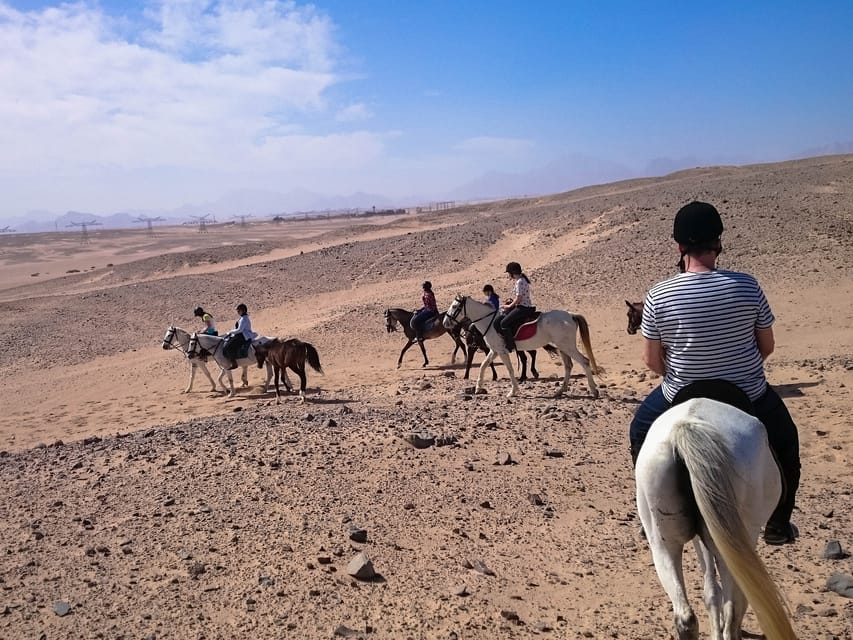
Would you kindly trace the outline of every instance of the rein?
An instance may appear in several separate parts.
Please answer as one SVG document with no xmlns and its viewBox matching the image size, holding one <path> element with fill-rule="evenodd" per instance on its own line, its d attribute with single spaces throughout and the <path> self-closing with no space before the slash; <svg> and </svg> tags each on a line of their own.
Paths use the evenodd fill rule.
<svg viewBox="0 0 853 640">
<path fill-rule="evenodd" d="M 490 312 L 476 319 L 471 319 L 467 313 L 467 296 L 463 296 L 460 300 L 462 304 L 458 309 L 463 312 L 466 318 L 467 318 L 471 321 L 471 325 L 475 325 L 479 321 L 488 317 L 492 318 L 489 323 L 489 326 L 491 326 L 495 317 L 498 313 L 498 309 L 494 309 Z M 463 324 L 457 320 L 458 311 L 454 315 L 444 314 L 448 317 L 457 325 Z"/>
</svg>

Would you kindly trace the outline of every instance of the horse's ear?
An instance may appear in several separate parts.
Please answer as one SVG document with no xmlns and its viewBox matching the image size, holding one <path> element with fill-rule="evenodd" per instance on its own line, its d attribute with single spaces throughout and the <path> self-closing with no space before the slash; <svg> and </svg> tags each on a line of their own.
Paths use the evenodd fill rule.
<svg viewBox="0 0 853 640">
<path fill-rule="evenodd" d="M 633 308 L 633 307 L 632 303 L 627 300 L 625 300 L 626 304 L 629 308 Z"/>
</svg>

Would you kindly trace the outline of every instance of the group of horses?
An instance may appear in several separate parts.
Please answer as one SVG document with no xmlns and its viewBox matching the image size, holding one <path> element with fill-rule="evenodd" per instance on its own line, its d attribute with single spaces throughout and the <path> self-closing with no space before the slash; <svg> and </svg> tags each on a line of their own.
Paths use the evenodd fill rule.
<svg viewBox="0 0 853 640">
<path fill-rule="evenodd" d="M 755 550 L 758 534 L 780 499 L 782 488 L 780 473 L 768 444 L 765 426 L 757 419 L 716 396 L 699 383 L 692 397 L 665 412 L 652 426 L 635 464 L 637 509 L 660 582 L 672 602 L 677 640 L 698 640 L 699 626 L 686 594 L 682 564 L 683 547 L 692 540 L 704 578 L 704 599 L 714 640 L 741 640 L 741 624 L 750 604 L 768 640 L 797 640 L 785 602 Z M 516 334 L 516 346 L 522 369 L 522 381 L 526 375 L 524 352 L 531 356 L 531 373 L 536 377 L 535 350 L 543 347 L 560 356 L 565 370 L 558 396 L 568 391 L 573 359 L 583 367 L 592 398 L 600 396 L 593 376 L 601 371 L 593 356 L 588 321 L 582 315 L 561 310 L 541 312 L 534 320 L 521 326 Z M 493 324 L 497 312 L 491 305 L 458 294 L 446 312 L 425 328 L 424 341 L 449 334 L 455 345 L 451 358 L 454 363 L 460 349 L 467 357 L 466 379 L 476 350 L 488 353 L 480 367 L 475 390 L 482 390 L 484 374 L 490 366 L 495 380 L 494 359 L 500 356 L 511 380 L 510 398 L 520 391 L 505 343 Z M 313 345 L 294 339 L 260 338 L 237 364 L 243 368 L 243 384 L 247 386 L 247 366 L 267 367 L 265 392 L 274 374 L 277 402 L 279 401 L 279 374 L 289 367 L 301 377 L 300 397 L 304 400 L 306 363 L 321 373 L 319 358 Z M 183 350 L 192 365 L 187 393 L 191 390 L 197 367 L 217 390 L 204 361 L 211 356 L 220 367 L 219 384 L 227 376 L 232 396 L 234 392 L 229 359 L 222 354 L 222 338 L 187 332 L 172 325 L 165 334 L 162 348 Z M 420 347 L 426 367 L 429 363 L 423 341 L 418 341 L 410 325 L 412 312 L 390 307 L 384 314 L 388 334 L 401 325 L 407 339 L 396 364 L 400 368 L 405 352 L 415 343 Z M 628 334 L 636 334 L 642 319 L 642 304 L 628 302 Z M 579 332 L 586 356 L 576 347 Z M 286 388 L 292 390 L 285 371 L 283 378 Z"/>
<path fill-rule="evenodd" d="M 248 386 L 248 366 L 253 365 L 266 369 L 266 378 L 263 386 L 264 394 L 268 390 L 271 378 L 275 380 L 276 404 L 280 403 L 280 379 L 289 393 L 293 390 L 286 371 L 289 367 L 300 379 L 299 398 L 304 402 L 307 383 L 306 364 L 319 373 L 323 373 L 317 350 L 312 344 L 294 338 L 287 339 L 260 337 L 249 345 L 246 355 L 236 360 L 237 366 L 242 369 L 242 384 Z M 210 383 L 212 392 L 217 392 L 218 388 L 207 368 L 207 359 L 212 357 L 221 370 L 217 381 L 222 387 L 223 392 L 232 397 L 236 395 L 231 370 L 233 361 L 224 353 L 225 337 L 199 333 L 192 333 L 175 326 L 169 326 L 166 331 L 162 344 L 163 349 L 177 349 L 185 355 L 190 364 L 190 379 L 184 393 L 189 393 L 192 389 L 197 369 L 201 370 Z M 227 378 L 229 387 L 222 381 Z"/>
</svg>

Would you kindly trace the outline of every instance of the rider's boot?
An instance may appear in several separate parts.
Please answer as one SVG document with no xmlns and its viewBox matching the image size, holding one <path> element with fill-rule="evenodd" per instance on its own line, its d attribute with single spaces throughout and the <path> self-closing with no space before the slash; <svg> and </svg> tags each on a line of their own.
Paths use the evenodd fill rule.
<svg viewBox="0 0 853 640">
<path fill-rule="evenodd" d="M 513 333 L 504 333 L 503 335 L 506 347 L 508 352 L 512 352 L 516 349 L 514 337 Z"/>
</svg>

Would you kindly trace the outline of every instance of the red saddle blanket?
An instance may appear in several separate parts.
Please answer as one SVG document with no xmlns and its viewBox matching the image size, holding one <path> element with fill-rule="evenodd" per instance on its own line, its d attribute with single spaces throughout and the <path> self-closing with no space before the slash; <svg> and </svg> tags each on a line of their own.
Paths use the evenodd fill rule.
<svg viewBox="0 0 853 640">
<path fill-rule="evenodd" d="M 537 331 L 537 320 L 531 321 L 521 325 L 515 335 L 515 341 L 527 340 L 533 337 Z"/>
</svg>

